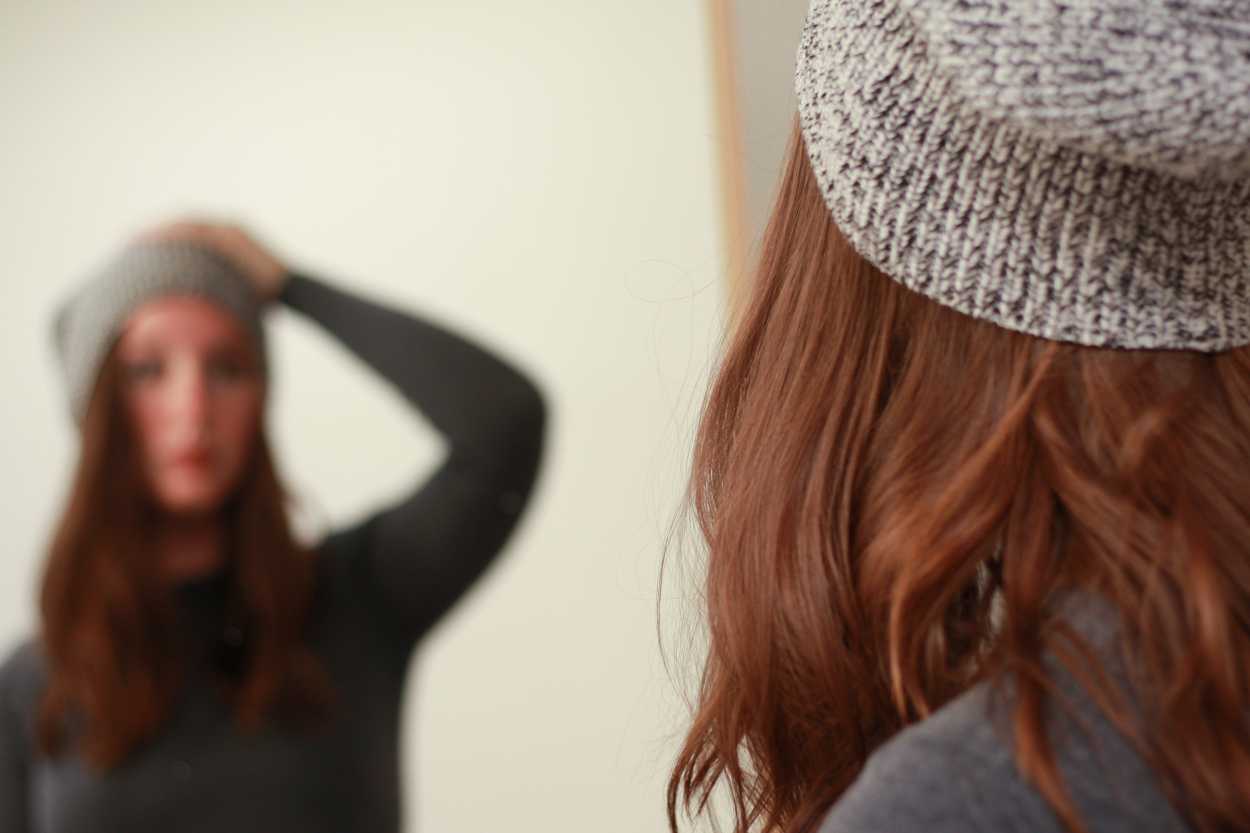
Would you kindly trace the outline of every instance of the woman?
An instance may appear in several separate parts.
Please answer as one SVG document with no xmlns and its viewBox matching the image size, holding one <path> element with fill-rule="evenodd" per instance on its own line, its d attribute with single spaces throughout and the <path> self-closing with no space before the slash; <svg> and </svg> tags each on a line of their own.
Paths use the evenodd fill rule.
<svg viewBox="0 0 1250 833">
<path fill-rule="evenodd" d="M 709 647 L 694 721 L 669 783 L 669 816 L 705 810 L 716 786 L 727 785 L 737 830 L 890 833 L 961 831 L 1250 831 L 1250 145 L 1250 16 L 1244 3 L 1125 0 L 1094 4 L 999 0 L 814 0 L 804 29 L 797 76 L 800 124 L 753 287 L 704 412 L 694 463 L 693 502 L 709 552 L 706 593 Z"/>
<path fill-rule="evenodd" d="M 397 734 L 406 666 L 416 643 L 493 560 L 516 523 L 538 470 L 544 421 L 543 401 L 531 382 L 497 358 L 428 322 L 370 303 L 294 272 L 238 229 L 191 221 L 164 227 L 130 245 L 63 308 L 56 331 L 72 407 L 81 424 L 82 450 L 67 504 L 54 536 L 42 586 L 40 639 L 20 647 L 0 670 L 0 828 L 9 833 L 180 831 L 397 831 L 400 826 Z M 440 468 L 408 497 L 306 550 L 293 539 L 262 422 L 269 380 L 260 315 L 266 302 L 279 302 L 318 323 L 391 384 L 445 436 L 449 450 Z M 345 455 L 354 432 L 343 432 Z"/>
</svg>

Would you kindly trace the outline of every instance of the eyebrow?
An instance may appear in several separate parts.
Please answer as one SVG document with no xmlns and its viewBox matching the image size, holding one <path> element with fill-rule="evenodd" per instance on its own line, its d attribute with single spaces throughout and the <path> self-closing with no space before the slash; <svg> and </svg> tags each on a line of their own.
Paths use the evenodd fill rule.
<svg viewBox="0 0 1250 833">
<path fill-rule="evenodd" d="M 228 357 L 235 358 L 242 358 L 258 363 L 259 357 L 257 349 L 249 344 L 241 344 L 233 340 L 223 340 L 211 342 L 195 348 L 195 352 L 214 358 Z M 118 340 L 118 354 L 122 357 L 144 354 L 169 352 L 173 349 L 168 340 L 160 336 L 147 336 L 137 335 L 129 342 Z"/>
</svg>

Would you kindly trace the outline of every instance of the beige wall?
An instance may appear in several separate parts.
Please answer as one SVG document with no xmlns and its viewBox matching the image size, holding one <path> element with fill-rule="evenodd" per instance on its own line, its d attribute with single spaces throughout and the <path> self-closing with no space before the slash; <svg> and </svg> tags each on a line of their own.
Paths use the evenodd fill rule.
<svg viewBox="0 0 1250 833">
<path fill-rule="evenodd" d="M 505 560 L 424 647 L 405 740 L 409 829 L 432 830 L 661 831 L 663 778 L 680 732 L 682 709 L 657 654 L 655 610 L 660 547 L 683 483 L 691 430 L 722 317 L 722 251 L 716 195 L 705 6 L 700 0 L 404 2 L 79 2 L 6 2 L 0 40 L 2 324 L 0 526 L 7 536 L 0 568 L 0 642 L 9 644 L 31 631 L 36 566 L 74 454 L 45 331 L 53 303 L 126 232 L 173 212 L 203 211 L 247 221 L 280 251 L 346 285 L 453 322 L 514 354 L 543 380 L 555 409 L 550 459 L 535 509 Z M 277 383 L 272 423 L 286 477 L 325 525 L 349 520 L 395 494 L 435 460 L 439 445 L 379 384 L 305 323 L 283 313 L 274 322 Z"/>
<path fill-rule="evenodd" d="M 793 87 L 795 55 L 809 0 L 724 0 L 731 6 L 735 44 L 734 76 L 742 149 L 740 168 L 743 184 L 746 245 L 751 252 L 757 248 L 772 206 L 785 149 L 792 130 L 797 104 Z"/>
</svg>

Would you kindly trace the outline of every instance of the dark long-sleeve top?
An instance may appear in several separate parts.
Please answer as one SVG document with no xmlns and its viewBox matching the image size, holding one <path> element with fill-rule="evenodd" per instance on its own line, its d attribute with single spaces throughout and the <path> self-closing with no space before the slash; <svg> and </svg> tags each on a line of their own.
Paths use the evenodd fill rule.
<svg viewBox="0 0 1250 833">
<path fill-rule="evenodd" d="M 1017 769 L 1011 719 L 1013 700 L 1010 684 L 997 691 L 988 683 L 977 685 L 925 719 L 901 731 L 872 755 L 861 775 L 825 818 L 817 833 L 1065 833 L 1066 829 L 1040 791 Z M 1059 695 L 1047 713 L 1047 731 L 1061 776 L 1083 824 L 1090 833 L 1193 833 L 1181 810 L 1171 803 L 1163 780 L 1071 674 L 1050 657 L 1047 662 Z M 1084 592 L 1065 599 L 1060 608 L 1061 619 L 1087 642 L 1122 691 L 1132 693 L 1132 680 L 1118 650 L 1119 619 L 1112 606 Z"/>
<path fill-rule="evenodd" d="M 416 643 L 490 564 L 514 528 L 534 482 L 541 455 L 545 410 L 536 386 L 500 359 L 431 323 L 355 297 L 304 275 L 291 277 L 280 300 L 317 323 L 396 388 L 446 439 L 450 450 L 439 469 L 400 502 L 326 538 L 318 548 L 317 608 L 306 639 L 329 673 L 335 700 L 328 717 L 311 728 L 269 726 L 255 733 L 239 729 L 208 674 L 191 673 L 180 703 L 158 737 L 119 767 L 100 775 L 71 752 L 51 759 L 37 752 L 33 728 L 46 674 L 36 640 L 21 645 L 0 669 L 0 830 L 4 833 L 251 833 L 393 833 L 400 828 L 399 720 L 408 660 Z M 213 622 L 222 609 L 220 580 L 208 579 L 181 589 L 179 600 L 190 622 Z"/>
</svg>

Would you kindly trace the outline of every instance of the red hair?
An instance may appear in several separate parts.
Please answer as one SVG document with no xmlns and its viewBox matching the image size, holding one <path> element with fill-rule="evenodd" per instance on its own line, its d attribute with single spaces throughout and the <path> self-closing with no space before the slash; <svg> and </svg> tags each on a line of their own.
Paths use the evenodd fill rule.
<svg viewBox="0 0 1250 833">
<path fill-rule="evenodd" d="M 44 753 L 59 754 L 71 737 L 86 761 L 101 769 L 113 767 L 161 730 L 183 681 L 182 659 L 170 636 L 173 613 L 168 590 L 158 577 L 150 537 L 155 512 L 146 493 L 120 395 L 120 368 L 115 353 L 104 364 L 82 425 L 81 452 L 65 508 L 54 534 L 44 572 L 41 596 L 41 644 L 49 672 L 38 720 L 38 737 Z M 329 686 L 322 667 L 301 640 L 314 589 L 314 558 L 292 536 L 268 445 L 262 435 L 240 485 L 222 512 L 230 546 L 232 592 L 245 611 L 246 649 L 243 668 L 226 691 L 241 727 L 256 728 L 280 706 L 289 706 L 292 714 L 311 715 L 328 702 Z"/>
<path fill-rule="evenodd" d="M 1061 777 L 1043 718 L 1054 682 L 1042 658 L 1057 659 L 1162 777 L 1175 804 L 1202 833 L 1250 828 L 1250 552 L 1250 349 L 1215 354 L 1095 349 L 1038 339 L 969 318 L 915 294 L 878 271 L 852 249 L 831 220 L 797 131 L 756 279 L 706 404 L 695 452 L 690 499 L 708 550 L 706 609 L 709 645 L 693 721 L 669 782 L 668 809 L 674 831 L 681 811 L 704 812 L 718 783 L 730 788 L 737 831 L 811 832 L 884 740 L 979 682 L 1011 682 L 1016 764 L 1072 832 L 1084 829 Z M 1055 613 L 1055 603 L 1073 589 L 1100 595 L 1121 617 L 1120 642 L 1134 690 L 1118 688 L 1089 647 Z"/>
</svg>

